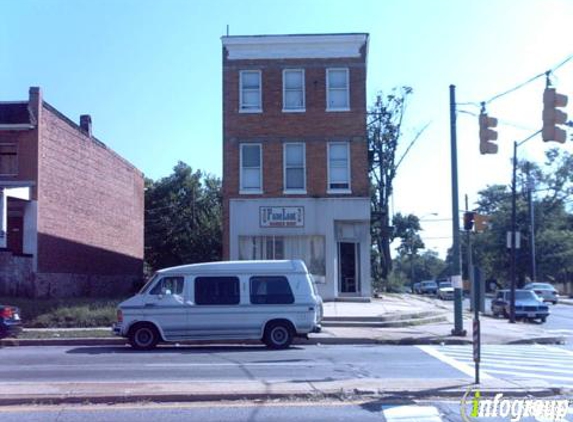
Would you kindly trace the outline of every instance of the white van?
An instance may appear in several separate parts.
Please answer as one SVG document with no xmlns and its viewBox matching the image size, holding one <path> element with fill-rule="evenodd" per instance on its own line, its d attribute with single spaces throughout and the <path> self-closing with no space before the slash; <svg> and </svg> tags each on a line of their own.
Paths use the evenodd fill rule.
<svg viewBox="0 0 573 422">
<path fill-rule="evenodd" d="M 186 340 L 235 340 L 256 339 L 261 340 L 270 348 L 288 348 L 295 336 L 305 337 L 312 332 L 320 332 L 323 312 L 322 301 L 316 290 L 312 277 L 301 259 L 278 261 L 245 261 L 202 263 L 163 269 L 157 272 L 145 285 L 138 294 L 118 305 L 118 321 L 113 328 L 114 334 L 128 338 L 132 347 L 143 350 L 153 349 L 160 341 L 170 342 Z"/>
</svg>

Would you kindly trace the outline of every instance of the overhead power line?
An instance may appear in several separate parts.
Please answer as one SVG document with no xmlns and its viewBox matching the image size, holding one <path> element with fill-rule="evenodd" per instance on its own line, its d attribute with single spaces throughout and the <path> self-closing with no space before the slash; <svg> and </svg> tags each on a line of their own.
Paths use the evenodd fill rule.
<svg viewBox="0 0 573 422">
<path fill-rule="evenodd" d="M 514 92 L 529 84 L 542 77 L 546 76 L 555 72 L 573 59 L 573 54 L 572 54 L 555 66 L 548 70 L 544 72 L 540 73 L 536 75 L 524 82 L 506 91 L 500 93 L 492 97 L 488 100 L 483 103 L 489 104 L 498 99 Z M 463 103 L 458 103 L 458 105 L 467 105 L 476 106 L 479 102 L 467 102 Z"/>
</svg>

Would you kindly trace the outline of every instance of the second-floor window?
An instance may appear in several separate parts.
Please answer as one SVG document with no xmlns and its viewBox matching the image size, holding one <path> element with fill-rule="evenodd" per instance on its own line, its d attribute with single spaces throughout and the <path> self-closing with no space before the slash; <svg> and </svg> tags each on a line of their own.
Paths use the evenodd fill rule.
<svg viewBox="0 0 573 422">
<path fill-rule="evenodd" d="M 327 69 L 327 111 L 346 111 L 350 109 L 349 94 L 349 72 L 347 68 L 342 68 L 338 69 Z"/>
<path fill-rule="evenodd" d="M 241 144 L 240 151 L 240 193 L 262 193 L 262 146 L 259 144 Z"/>
<path fill-rule="evenodd" d="M 350 190 L 350 157 L 349 144 L 346 142 L 334 142 L 328 144 L 328 192 L 335 192 L 348 193 Z"/>
<path fill-rule="evenodd" d="M 17 144 L 0 144 L 0 175 L 18 175 L 18 165 Z"/>
<path fill-rule="evenodd" d="M 261 71 L 256 70 L 240 71 L 240 101 L 239 112 L 262 112 L 262 101 L 261 78 Z"/>
<path fill-rule="evenodd" d="M 283 71 L 283 111 L 290 112 L 305 111 L 305 97 L 304 70 L 300 69 L 287 69 Z"/>
<path fill-rule="evenodd" d="M 301 143 L 286 143 L 284 146 L 284 188 L 285 192 L 298 193 L 303 193 L 306 191 L 305 180 L 305 144 Z"/>
</svg>

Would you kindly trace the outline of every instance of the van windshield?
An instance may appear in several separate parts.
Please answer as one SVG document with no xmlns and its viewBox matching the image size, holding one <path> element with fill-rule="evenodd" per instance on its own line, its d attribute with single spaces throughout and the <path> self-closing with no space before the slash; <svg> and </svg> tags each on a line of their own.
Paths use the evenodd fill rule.
<svg viewBox="0 0 573 422">
<path fill-rule="evenodd" d="M 147 291 L 157 278 L 157 273 L 154 273 L 145 283 L 138 293 L 139 294 L 143 294 Z"/>
</svg>

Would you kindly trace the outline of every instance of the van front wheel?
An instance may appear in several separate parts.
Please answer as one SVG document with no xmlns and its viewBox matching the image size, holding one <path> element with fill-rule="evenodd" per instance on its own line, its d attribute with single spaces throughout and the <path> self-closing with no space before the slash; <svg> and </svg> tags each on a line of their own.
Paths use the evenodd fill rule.
<svg viewBox="0 0 573 422">
<path fill-rule="evenodd" d="M 145 323 L 146 324 L 139 324 L 132 328 L 129 333 L 129 342 L 132 347 L 137 350 L 150 350 L 154 348 L 159 341 L 159 335 L 157 329 L 153 325 Z"/>
<path fill-rule="evenodd" d="M 284 349 L 288 348 L 291 344 L 293 339 L 293 335 L 292 330 L 289 324 L 282 322 L 275 322 L 277 323 L 272 323 L 266 328 L 264 336 L 263 341 L 269 348 L 274 349 Z"/>
</svg>

